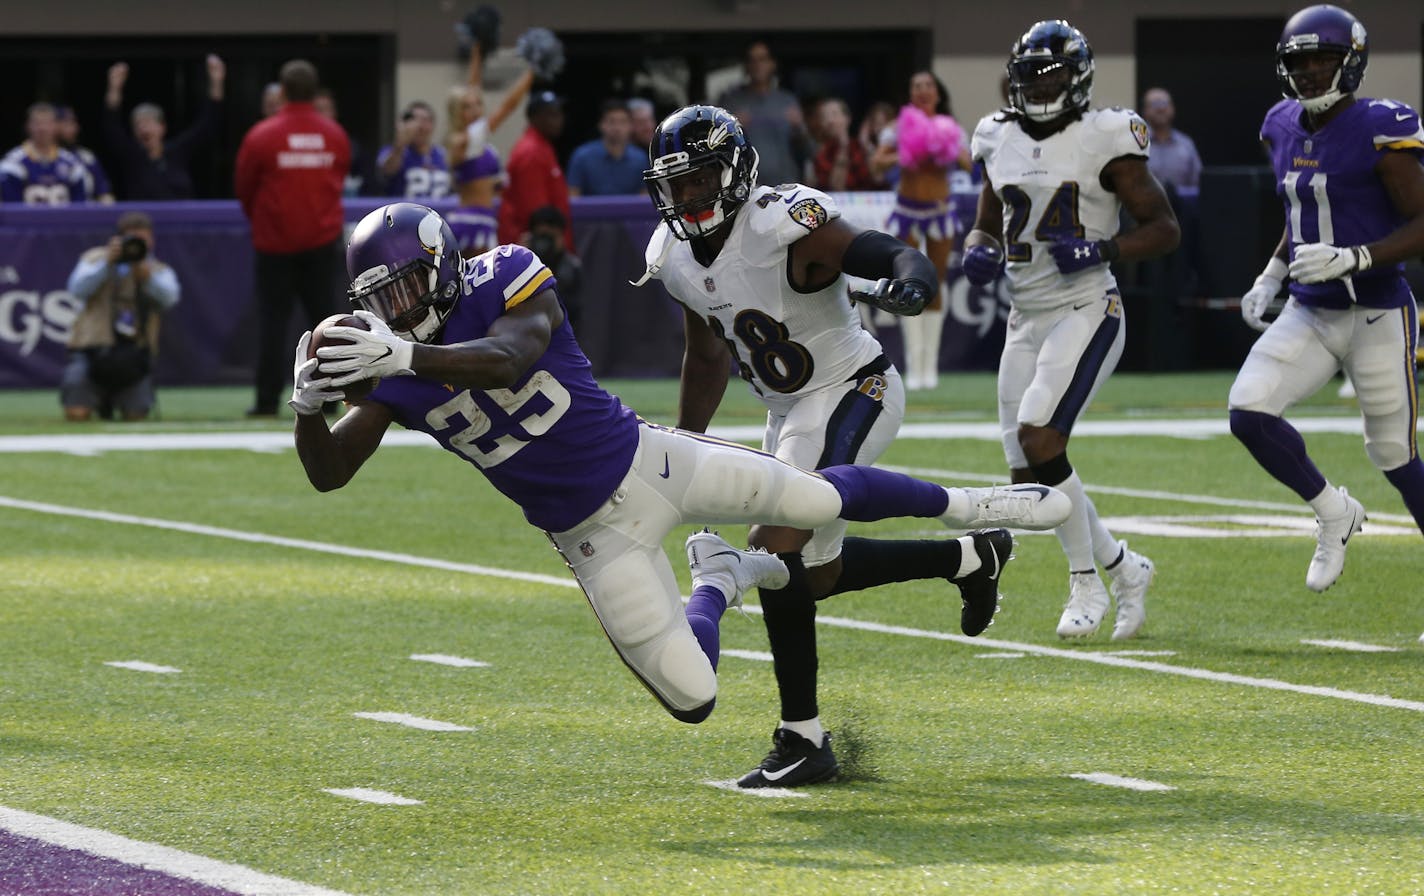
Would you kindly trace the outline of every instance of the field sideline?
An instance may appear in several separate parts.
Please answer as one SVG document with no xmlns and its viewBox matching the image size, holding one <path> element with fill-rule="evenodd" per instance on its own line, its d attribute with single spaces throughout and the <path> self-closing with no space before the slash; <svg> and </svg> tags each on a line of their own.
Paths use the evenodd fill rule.
<svg viewBox="0 0 1424 896">
<path fill-rule="evenodd" d="M 669 720 L 620 665 L 548 542 L 458 460 L 393 437 L 349 488 L 319 496 L 304 481 L 285 426 L 240 421 L 246 389 L 164 390 L 162 420 L 135 425 L 62 426 L 51 393 L 8 394 L 0 436 L 0 532 L 7 546 L 0 571 L 0 855 L 0 894 L 36 892 L 39 841 L 52 842 L 42 867 L 87 880 L 117 880 L 137 865 L 178 877 L 120 892 L 357 893 L 933 893 L 975 889 L 1006 893 L 1407 893 L 1424 891 L 1417 784 L 1424 772 L 1417 746 L 1424 700 L 1419 534 L 1390 486 L 1367 463 L 1351 405 L 1324 393 L 1300 411 L 1314 457 L 1371 512 L 1339 585 L 1317 596 L 1302 584 L 1313 543 L 1310 515 L 1224 432 L 1225 374 L 1115 377 L 1076 435 L 1071 454 L 1110 525 L 1159 565 L 1143 636 L 1132 642 L 1060 643 L 1052 630 L 1067 589 L 1061 552 L 1052 536 L 1023 536 L 1004 578 L 1004 610 L 982 638 L 963 638 L 951 589 L 922 582 L 836 598 L 821 604 L 822 711 L 848 769 L 843 781 L 771 799 L 724 788 L 764 753 L 777 705 L 760 620 L 727 616 L 718 711 L 695 728 Z M 992 377 L 962 374 L 912 398 L 908 431 L 884 463 L 943 481 L 1002 482 L 1002 458 L 991 430 Z M 675 384 L 621 381 L 610 386 L 652 421 L 671 422 Z M 758 429 L 757 410 L 734 384 L 720 420 L 742 438 Z M 920 520 L 855 527 L 885 537 L 934 537 Z M 685 589 L 681 542 L 690 528 L 668 538 Z"/>
</svg>

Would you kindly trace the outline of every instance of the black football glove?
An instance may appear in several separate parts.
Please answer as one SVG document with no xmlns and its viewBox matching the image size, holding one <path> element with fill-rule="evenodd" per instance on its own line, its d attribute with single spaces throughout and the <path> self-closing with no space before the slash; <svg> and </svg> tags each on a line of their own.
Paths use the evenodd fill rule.
<svg viewBox="0 0 1424 896">
<path fill-rule="evenodd" d="M 931 300 L 930 286 L 919 280 L 911 279 L 904 280 L 885 278 L 880 278 L 867 290 L 851 290 L 850 295 L 853 301 L 864 303 L 898 316 L 914 316 L 919 314 Z"/>
</svg>

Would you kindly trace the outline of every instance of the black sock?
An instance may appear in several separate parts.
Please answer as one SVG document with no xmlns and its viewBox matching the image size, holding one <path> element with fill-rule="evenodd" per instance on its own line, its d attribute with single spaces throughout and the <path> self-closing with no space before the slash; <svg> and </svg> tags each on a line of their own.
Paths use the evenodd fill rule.
<svg viewBox="0 0 1424 896">
<path fill-rule="evenodd" d="M 1073 468 L 1068 459 L 1065 451 L 1040 464 L 1032 464 L 1031 468 L 1038 483 L 1050 486 L 1056 486 L 1065 481 L 1073 474 Z"/>
<path fill-rule="evenodd" d="M 840 576 L 827 596 L 871 588 L 890 583 L 937 578 L 952 578 L 960 567 L 962 550 L 958 539 L 889 541 L 853 537 L 844 539 L 841 555 L 842 569 Z"/>
<path fill-rule="evenodd" d="M 786 563 L 791 576 L 788 585 L 781 589 L 759 589 L 764 621 L 774 660 L 773 664 L 781 702 L 781 719 L 788 721 L 808 720 L 818 716 L 816 685 L 818 667 L 815 626 L 816 605 L 800 553 L 779 553 L 779 557 Z"/>
</svg>

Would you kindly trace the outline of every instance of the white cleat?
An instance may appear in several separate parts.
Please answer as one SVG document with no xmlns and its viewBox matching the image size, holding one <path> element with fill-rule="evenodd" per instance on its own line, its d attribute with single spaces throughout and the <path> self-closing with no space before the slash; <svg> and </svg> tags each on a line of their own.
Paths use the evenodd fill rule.
<svg viewBox="0 0 1424 896">
<path fill-rule="evenodd" d="M 1062 613 L 1057 629 L 1058 636 L 1065 639 L 1090 637 L 1095 634 L 1104 618 L 1110 602 L 1108 591 L 1096 572 L 1070 573 L 1070 597 Z"/>
<path fill-rule="evenodd" d="M 1361 531 L 1362 523 L 1366 518 L 1365 510 L 1360 502 L 1349 495 L 1345 488 L 1339 486 L 1338 491 L 1345 502 L 1345 510 L 1341 515 L 1327 519 L 1317 517 L 1317 547 L 1307 572 L 1306 581 L 1307 587 L 1316 592 L 1323 592 L 1334 584 L 1342 573 L 1347 543 L 1353 535 Z"/>
<path fill-rule="evenodd" d="M 940 518 L 947 526 L 966 529 L 1006 527 L 1028 530 L 1045 530 L 1055 528 L 1064 522 L 1072 511 L 1072 500 L 1059 489 L 1037 484 L 1016 484 L 986 488 L 949 488 L 950 498 L 947 510 Z"/>
<path fill-rule="evenodd" d="M 1112 635 L 1112 640 L 1126 640 L 1135 636 L 1145 621 L 1145 595 L 1155 575 L 1155 566 L 1152 561 L 1143 555 L 1128 549 L 1125 541 L 1119 541 L 1123 554 L 1121 562 L 1109 572 L 1111 593 L 1117 605 L 1115 626 Z"/>
<path fill-rule="evenodd" d="M 690 536 L 686 542 L 688 561 L 693 578 L 693 588 L 705 584 L 718 588 L 727 599 L 729 609 L 741 606 L 741 595 L 754 588 L 781 589 L 789 583 L 789 572 L 784 562 L 777 556 L 762 549 L 750 550 L 739 550 L 715 533 L 705 529 Z"/>
</svg>

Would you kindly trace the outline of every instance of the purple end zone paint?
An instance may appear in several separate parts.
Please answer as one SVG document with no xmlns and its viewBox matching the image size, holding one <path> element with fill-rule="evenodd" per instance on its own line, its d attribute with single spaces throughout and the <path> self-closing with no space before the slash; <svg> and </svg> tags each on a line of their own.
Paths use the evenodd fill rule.
<svg viewBox="0 0 1424 896">
<path fill-rule="evenodd" d="M 0 830 L 0 896 L 160 896 L 233 896 L 232 892 L 161 872 L 19 836 Z"/>
</svg>

